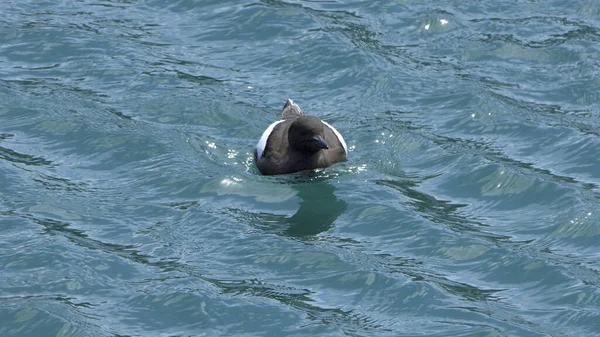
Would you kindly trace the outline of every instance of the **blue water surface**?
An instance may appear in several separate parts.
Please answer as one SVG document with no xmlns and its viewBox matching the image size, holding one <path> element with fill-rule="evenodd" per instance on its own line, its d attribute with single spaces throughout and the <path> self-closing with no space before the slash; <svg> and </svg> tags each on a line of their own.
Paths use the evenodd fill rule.
<svg viewBox="0 0 600 337">
<path fill-rule="evenodd" d="M 497 1 L 345 1 L 107 0 L 57 1 L 3 0 L 0 7 L 0 336 L 597 336 L 600 332 L 600 5 L 597 0 Z M 252 160 L 253 147 L 265 128 L 276 119 L 287 97 L 293 99 L 305 112 L 330 122 L 343 134 L 350 149 L 348 162 L 323 170 L 276 177 L 260 176 Z"/>
</svg>

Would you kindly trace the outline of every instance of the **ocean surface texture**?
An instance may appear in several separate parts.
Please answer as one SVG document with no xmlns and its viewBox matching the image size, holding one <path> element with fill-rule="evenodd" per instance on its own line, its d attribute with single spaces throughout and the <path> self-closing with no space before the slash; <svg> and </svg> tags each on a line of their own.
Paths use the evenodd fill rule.
<svg viewBox="0 0 600 337">
<path fill-rule="evenodd" d="M 0 337 L 143 336 L 287 336 L 600 336 L 600 2 L 596 0 L 495 1 L 189 0 L 1 0 L 0 14 Z M 274 177 L 259 176 L 251 155 L 264 129 L 277 118 L 287 98 L 293 99 L 307 114 L 316 115 L 338 128 L 349 145 L 349 161 L 324 170 Z"/>
</svg>

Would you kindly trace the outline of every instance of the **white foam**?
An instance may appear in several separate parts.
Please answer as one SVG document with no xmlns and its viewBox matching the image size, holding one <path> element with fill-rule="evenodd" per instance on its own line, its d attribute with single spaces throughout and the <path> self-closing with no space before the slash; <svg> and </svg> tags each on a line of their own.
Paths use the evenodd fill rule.
<svg viewBox="0 0 600 337">
<path fill-rule="evenodd" d="M 341 134 L 332 126 L 328 123 L 324 121 L 322 121 L 323 123 L 324 124 L 332 130 L 338 139 L 341 143 L 345 151 L 346 155 L 348 155 L 348 149 L 345 141 Z"/>
<path fill-rule="evenodd" d="M 279 120 L 269 125 L 262 135 L 256 146 L 257 156 L 258 159 L 261 159 L 268 139 L 275 126 L 284 121 L 285 120 Z"/>
</svg>

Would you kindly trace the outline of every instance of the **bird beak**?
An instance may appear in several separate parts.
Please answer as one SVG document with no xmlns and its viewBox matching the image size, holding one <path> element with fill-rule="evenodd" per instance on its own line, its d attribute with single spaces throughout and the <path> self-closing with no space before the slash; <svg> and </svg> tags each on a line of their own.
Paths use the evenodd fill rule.
<svg viewBox="0 0 600 337">
<path fill-rule="evenodd" d="M 324 149 L 328 149 L 329 148 L 327 144 L 323 138 L 322 136 L 317 136 L 314 141 L 315 141 L 316 145 L 317 143 L 318 148 Z"/>
</svg>

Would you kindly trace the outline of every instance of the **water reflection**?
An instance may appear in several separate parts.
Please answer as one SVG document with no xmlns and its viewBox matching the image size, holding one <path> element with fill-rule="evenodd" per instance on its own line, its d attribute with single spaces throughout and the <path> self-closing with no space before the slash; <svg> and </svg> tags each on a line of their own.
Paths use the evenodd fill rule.
<svg viewBox="0 0 600 337">
<path fill-rule="evenodd" d="M 332 185 L 326 182 L 322 182 L 310 184 L 298 185 L 292 187 L 297 191 L 297 195 L 301 200 L 299 210 L 292 216 L 283 220 L 289 225 L 283 234 L 291 236 L 306 236 L 315 235 L 330 229 L 337 218 L 344 213 L 347 207 L 347 203 L 343 200 L 338 199 L 334 193 L 335 189 Z"/>
<path fill-rule="evenodd" d="M 284 185 L 294 192 L 296 198 L 300 198 L 300 202 L 298 210 L 292 215 L 275 214 L 270 211 L 257 213 L 242 212 L 236 209 L 237 216 L 242 215 L 242 218 L 252 226 L 260 228 L 264 232 L 287 236 L 304 238 L 316 235 L 331 228 L 338 217 L 343 214 L 347 207 L 347 203 L 343 200 L 338 199 L 335 194 L 335 187 L 325 181 L 317 182 L 313 181 L 299 184 Z M 273 212 L 280 206 L 286 203 L 287 200 L 281 200 L 277 206 L 273 207 Z"/>
<path fill-rule="evenodd" d="M 330 229 L 338 217 L 344 213 L 348 204 L 343 200 L 337 198 L 335 194 L 335 187 L 329 183 L 331 177 L 320 172 L 307 171 L 292 175 L 280 176 L 259 181 L 237 178 L 214 179 L 205 183 L 200 192 L 208 197 L 206 206 L 212 203 L 212 207 L 224 209 L 231 216 L 263 231 L 276 234 L 297 237 L 303 237 L 315 235 Z M 252 199 L 253 206 L 249 209 L 240 205 L 240 200 L 248 200 L 248 196 Z M 299 207 L 295 213 L 290 214 L 297 204 L 299 198 Z"/>
</svg>

